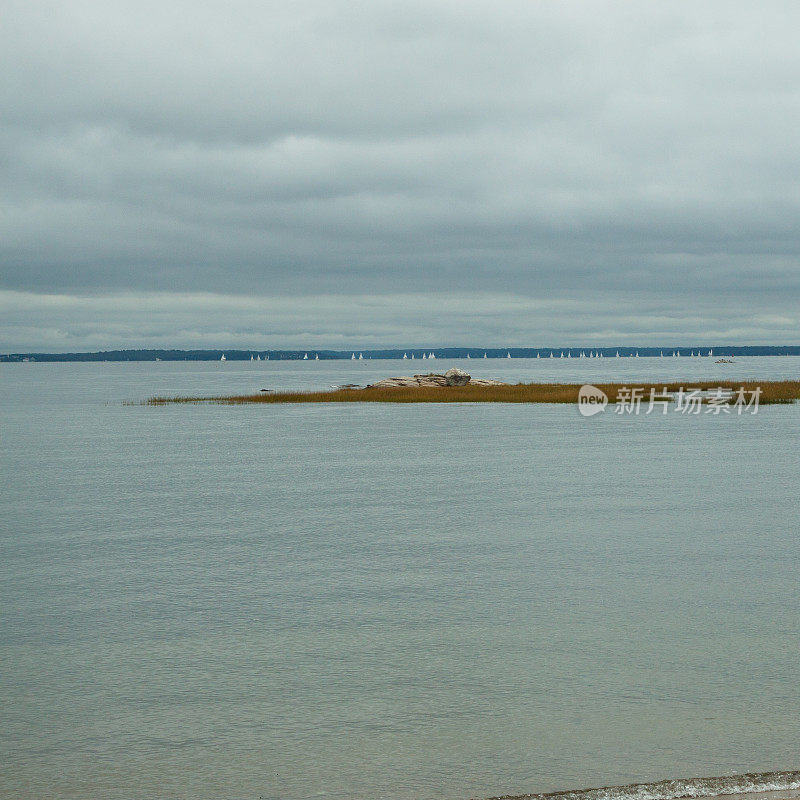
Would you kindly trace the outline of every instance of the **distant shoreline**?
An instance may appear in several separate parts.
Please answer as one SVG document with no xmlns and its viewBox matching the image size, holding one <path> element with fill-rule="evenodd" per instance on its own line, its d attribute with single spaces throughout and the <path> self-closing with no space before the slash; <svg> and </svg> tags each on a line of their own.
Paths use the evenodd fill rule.
<svg viewBox="0 0 800 800">
<path fill-rule="evenodd" d="M 245 404 L 336 403 L 384 402 L 389 403 L 524 403 L 577 404 L 581 384 L 576 383 L 523 383 L 486 386 L 473 385 L 457 386 L 390 387 L 343 388 L 324 391 L 294 392 L 275 392 L 263 391 L 253 394 L 222 396 L 156 396 L 144 401 L 144 405 L 158 406 L 171 404 L 202 403 L 233 405 Z M 749 393 L 760 388 L 759 404 L 795 403 L 800 397 L 800 381 L 697 381 L 688 379 L 684 381 L 633 383 L 598 383 L 594 385 L 606 394 L 610 403 L 616 403 L 625 391 L 634 387 L 643 391 L 643 402 L 647 403 L 651 390 L 656 399 L 683 389 L 714 390 L 720 388 L 736 391 L 742 388 Z"/>
<path fill-rule="evenodd" d="M 0 354 L 0 363 L 35 362 L 99 362 L 108 361 L 131 362 L 176 361 L 237 361 L 412 360 L 426 360 L 432 352 L 438 359 L 523 359 L 544 359 L 623 358 L 673 358 L 677 357 L 696 358 L 751 356 L 800 356 L 800 345 L 769 346 L 765 345 L 736 346 L 728 345 L 704 345 L 637 347 L 626 346 L 558 347 L 446 347 L 378 348 L 355 350 L 298 349 L 276 350 L 210 349 L 204 350 L 154 349 L 135 349 L 63 353 L 27 352 Z"/>
</svg>

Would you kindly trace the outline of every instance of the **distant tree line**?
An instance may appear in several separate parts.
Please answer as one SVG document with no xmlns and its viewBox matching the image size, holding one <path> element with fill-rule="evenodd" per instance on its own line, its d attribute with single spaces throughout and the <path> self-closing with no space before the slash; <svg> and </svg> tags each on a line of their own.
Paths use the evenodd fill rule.
<svg viewBox="0 0 800 800">
<path fill-rule="evenodd" d="M 419 359 L 432 353 L 438 358 L 450 359 L 457 358 L 501 358 L 556 358 L 567 357 L 573 358 L 597 356 L 610 357 L 635 357 L 672 356 L 676 354 L 682 357 L 697 355 L 707 356 L 711 352 L 716 356 L 775 356 L 800 355 L 800 346 L 748 346 L 697 345 L 686 347 L 570 347 L 523 348 L 519 347 L 497 348 L 465 347 L 350 350 L 344 351 L 322 350 L 182 350 L 140 349 L 66 353 L 15 353 L 0 355 L 0 362 L 40 361 L 45 362 L 96 362 L 111 361 L 120 362 L 165 361 L 220 361 L 224 355 L 226 361 L 273 360 L 327 360 L 359 358 L 368 359 L 402 359 L 404 355 L 409 359 Z"/>
</svg>

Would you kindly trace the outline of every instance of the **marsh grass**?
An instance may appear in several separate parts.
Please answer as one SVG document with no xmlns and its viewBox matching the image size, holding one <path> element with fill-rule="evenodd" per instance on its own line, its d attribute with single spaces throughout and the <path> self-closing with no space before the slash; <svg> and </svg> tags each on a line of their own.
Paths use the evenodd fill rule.
<svg viewBox="0 0 800 800">
<path fill-rule="evenodd" d="M 407 403 L 552 403 L 576 404 L 581 384 L 535 383 L 496 386 L 428 387 L 408 387 L 345 389 L 311 392 L 260 392 L 256 394 L 205 397 L 199 396 L 152 397 L 144 404 L 156 406 L 179 403 L 247 404 L 302 403 L 343 403 L 366 402 Z M 743 387 L 748 397 L 757 387 L 761 389 L 759 405 L 791 403 L 800 398 L 800 381 L 685 381 L 664 383 L 608 383 L 595 385 L 607 395 L 611 404 L 616 403 L 621 390 L 635 388 L 644 390 L 645 403 L 649 398 L 650 389 L 655 389 L 657 401 L 663 392 L 677 392 L 680 388 L 707 390 L 726 388 L 736 391 Z"/>
</svg>

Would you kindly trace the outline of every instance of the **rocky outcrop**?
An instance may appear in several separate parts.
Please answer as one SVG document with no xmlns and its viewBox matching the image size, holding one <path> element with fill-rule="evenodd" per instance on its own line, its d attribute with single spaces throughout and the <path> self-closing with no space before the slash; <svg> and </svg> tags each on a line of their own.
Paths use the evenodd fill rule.
<svg viewBox="0 0 800 800">
<path fill-rule="evenodd" d="M 494 379 L 479 379 L 471 378 L 469 385 L 472 386 L 500 386 L 509 385 L 505 382 Z"/>
<path fill-rule="evenodd" d="M 447 386 L 446 378 L 442 375 L 437 375 L 431 374 L 408 376 L 400 376 L 383 379 L 367 387 L 368 388 L 386 388 L 409 387 L 434 386 Z"/>
<path fill-rule="evenodd" d="M 459 386 L 489 386 L 506 385 L 502 382 L 490 379 L 474 379 L 467 373 L 457 368 L 452 368 L 444 374 L 430 373 L 411 376 L 402 376 L 387 378 L 379 381 L 366 388 L 434 387 Z"/>
</svg>

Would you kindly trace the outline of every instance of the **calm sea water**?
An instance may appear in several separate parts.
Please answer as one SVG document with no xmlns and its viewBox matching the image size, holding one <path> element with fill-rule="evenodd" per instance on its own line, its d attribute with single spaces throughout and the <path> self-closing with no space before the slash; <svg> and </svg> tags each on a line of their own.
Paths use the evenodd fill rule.
<svg viewBox="0 0 800 800">
<path fill-rule="evenodd" d="M 154 394 L 236 392 L 267 388 L 317 388 L 451 366 L 453 362 L 293 362 L 1 365 L 2 487 L 0 498 L 0 796 L 27 798 L 462 798 L 797 767 L 800 736 L 800 463 L 800 405 L 764 407 L 756 416 L 581 416 L 568 406 L 470 405 L 125 406 Z M 735 365 L 714 365 L 711 359 L 630 359 L 457 362 L 486 378 L 562 380 L 798 377 L 800 358 L 740 358 Z"/>
</svg>

